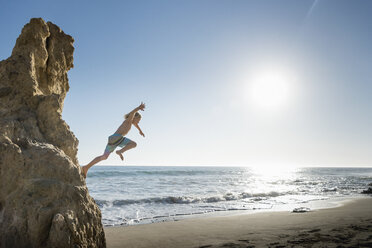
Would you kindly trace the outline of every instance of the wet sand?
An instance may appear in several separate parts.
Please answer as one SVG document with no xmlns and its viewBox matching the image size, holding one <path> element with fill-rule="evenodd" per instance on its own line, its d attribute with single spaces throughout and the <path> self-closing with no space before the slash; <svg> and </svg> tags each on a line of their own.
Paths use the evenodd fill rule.
<svg viewBox="0 0 372 248">
<path fill-rule="evenodd" d="M 172 222 L 120 227 L 105 227 L 107 247 L 111 248 L 122 247 L 149 247 L 176 248 L 189 247 L 202 248 L 231 247 L 302 247 L 372 247 L 372 196 L 367 198 L 352 200 L 339 207 L 326 209 L 322 209 L 304 213 L 278 212 L 268 212 L 252 214 L 245 214 L 230 216 L 194 218 Z"/>
</svg>

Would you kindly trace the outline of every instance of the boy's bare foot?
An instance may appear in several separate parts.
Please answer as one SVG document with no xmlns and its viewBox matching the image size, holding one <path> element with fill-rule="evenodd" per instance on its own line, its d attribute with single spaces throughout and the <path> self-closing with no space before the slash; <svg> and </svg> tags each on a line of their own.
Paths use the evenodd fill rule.
<svg viewBox="0 0 372 248">
<path fill-rule="evenodd" d="M 88 177 L 87 176 L 87 174 L 88 168 L 87 170 L 86 166 L 82 166 L 81 168 L 84 178 Z"/>
<path fill-rule="evenodd" d="M 121 153 L 118 151 L 116 151 L 116 154 L 119 155 L 122 161 L 124 160 L 124 158 L 122 154 L 123 153 Z"/>
</svg>

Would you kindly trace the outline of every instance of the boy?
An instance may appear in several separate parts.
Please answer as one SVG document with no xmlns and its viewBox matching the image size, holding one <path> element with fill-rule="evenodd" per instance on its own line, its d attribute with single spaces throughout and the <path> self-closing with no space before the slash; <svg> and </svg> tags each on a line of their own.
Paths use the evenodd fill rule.
<svg viewBox="0 0 372 248">
<path fill-rule="evenodd" d="M 144 111 L 145 107 L 145 103 L 142 103 L 132 111 L 129 114 L 125 115 L 125 119 L 123 122 L 113 135 L 109 136 L 107 145 L 103 155 L 99 156 L 95 158 L 87 165 L 82 167 L 83 176 L 86 178 L 88 170 L 95 164 L 103 160 L 105 160 L 109 157 L 110 153 L 114 151 L 118 146 L 123 148 L 115 152 L 123 161 L 124 159 L 122 153 L 130 149 L 134 148 L 137 144 L 133 141 L 125 137 L 124 137 L 130 130 L 133 124 L 139 131 L 140 135 L 145 136 L 138 124 L 141 120 L 141 116 L 138 112 L 139 110 Z"/>
</svg>

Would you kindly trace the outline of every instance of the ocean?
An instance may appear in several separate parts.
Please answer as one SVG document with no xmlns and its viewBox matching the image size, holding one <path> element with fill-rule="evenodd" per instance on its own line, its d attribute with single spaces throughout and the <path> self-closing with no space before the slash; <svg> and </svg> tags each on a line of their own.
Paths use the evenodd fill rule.
<svg viewBox="0 0 372 248">
<path fill-rule="evenodd" d="M 366 189 L 368 184 L 372 182 L 372 168 L 323 168 L 325 167 L 283 169 L 279 167 L 268 169 L 255 169 L 247 167 L 222 167 L 140 166 L 94 166 L 88 171 L 87 184 L 90 194 L 95 200 L 102 212 L 102 221 L 105 226 L 110 226 L 144 224 L 165 221 L 174 221 L 184 218 L 241 212 L 251 213 L 259 211 L 276 210 L 291 210 L 296 207 L 324 208 L 333 206 L 337 201 L 347 198 L 361 197 L 360 192 Z"/>
</svg>

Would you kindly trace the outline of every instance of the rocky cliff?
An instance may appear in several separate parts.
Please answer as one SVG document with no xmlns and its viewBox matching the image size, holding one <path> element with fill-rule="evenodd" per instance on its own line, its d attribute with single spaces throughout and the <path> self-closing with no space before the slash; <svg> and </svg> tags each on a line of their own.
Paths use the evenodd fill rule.
<svg viewBox="0 0 372 248">
<path fill-rule="evenodd" d="M 23 29 L 9 58 L 0 62 L 0 247 L 106 247 L 105 239 L 100 210 L 89 194 L 84 179 L 81 174 L 77 158 L 77 151 L 78 141 L 66 123 L 62 120 L 61 115 L 65 96 L 69 89 L 67 73 L 73 66 L 73 38 L 65 33 L 57 26 L 40 18 L 33 18 Z"/>
</svg>

